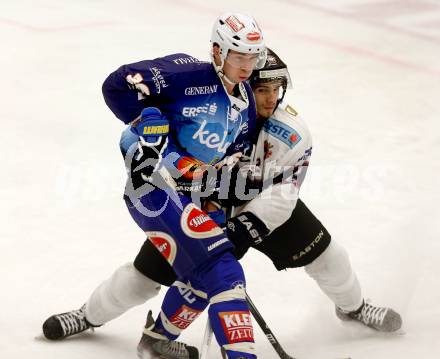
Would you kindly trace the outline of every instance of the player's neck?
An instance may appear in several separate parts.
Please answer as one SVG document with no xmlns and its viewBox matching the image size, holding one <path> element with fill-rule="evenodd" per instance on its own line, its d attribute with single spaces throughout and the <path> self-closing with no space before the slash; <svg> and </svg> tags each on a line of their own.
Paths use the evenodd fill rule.
<svg viewBox="0 0 440 359">
<path fill-rule="evenodd" d="M 229 95 L 234 95 L 234 89 L 236 85 L 237 84 L 232 84 L 227 81 L 224 79 L 222 79 L 222 81 L 226 90 Z"/>
</svg>

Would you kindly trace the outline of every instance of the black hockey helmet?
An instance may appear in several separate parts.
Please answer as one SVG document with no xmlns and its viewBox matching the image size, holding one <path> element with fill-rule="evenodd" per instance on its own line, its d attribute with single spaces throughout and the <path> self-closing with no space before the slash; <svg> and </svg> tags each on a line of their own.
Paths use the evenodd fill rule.
<svg viewBox="0 0 440 359">
<path fill-rule="evenodd" d="M 267 58 L 264 67 L 260 69 L 253 71 L 249 79 L 249 82 L 252 88 L 258 87 L 258 84 L 270 82 L 275 81 L 281 81 L 282 85 L 282 92 L 278 102 L 279 104 L 283 99 L 287 89 L 292 87 L 291 83 L 291 79 L 286 65 L 274 51 L 267 47 Z"/>
</svg>

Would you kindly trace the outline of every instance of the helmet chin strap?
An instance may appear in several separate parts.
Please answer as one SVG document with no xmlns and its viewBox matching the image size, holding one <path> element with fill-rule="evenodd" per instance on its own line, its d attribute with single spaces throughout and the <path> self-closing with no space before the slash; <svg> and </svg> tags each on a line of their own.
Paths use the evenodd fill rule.
<svg viewBox="0 0 440 359">
<path fill-rule="evenodd" d="M 223 73 L 222 69 L 219 73 L 218 71 L 218 74 L 220 78 L 225 80 L 228 83 L 232 85 L 236 85 L 237 84 L 233 82 Z"/>
<path fill-rule="evenodd" d="M 212 63 L 215 69 L 217 74 L 222 81 L 224 80 L 226 82 L 231 85 L 235 85 L 237 84 L 233 82 L 224 74 L 223 70 L 224 62 L 225 62 L 224 58 L 221 57 L 221 64 L 217 66 L 214 59 L 214 57 L 211 53 L 211 57 Z"/>
</svg>

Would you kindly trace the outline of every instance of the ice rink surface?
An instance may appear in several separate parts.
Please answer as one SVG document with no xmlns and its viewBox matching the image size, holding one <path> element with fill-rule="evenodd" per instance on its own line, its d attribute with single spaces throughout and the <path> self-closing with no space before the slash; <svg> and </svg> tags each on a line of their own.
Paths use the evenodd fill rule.
<svg viewBox="0 0 440 359">
<path fill-rule="evenodd" d="M 403 315 L 405 335 L 382 335 L 355 324 L 342 324 L 335 316 L 332 304 L 301 269 L 277 272 L 266 258 L 252 250 L 243 261 L 250 295 L 288 352 L 302 359 L 322 359 L 345 355 L 357 359 L 440 359 L 440 229 L 440 190 L 440 1 L 417 0 L 249 1 L 144 0 L 10 1 L 0 1 L 1 85 L 1 192 L 0 259 L 1 277 L 0 352 L 3 359 L 127 359 L 136 357 L 135 351 L 148 307 L 157 312 L 163 295 L 95 331 L 56 344 L 38 338 L 43 321 L 48 315 L 80 307 L 93 289 L 119 265 L 133 259 L 145 237 L 129 216 L 121 198 L 125 173 L 117 142 L 123 126 L 105 106 L 100 90 L 104 78 L 122 64 L 182 51 L 203 59 L 208 59 L 210 30 L 215 17 L 225 10 L 237 10 L 255 15 L 265 33 L 267 43 L 281 55 L 289 66 L 295 88 L 288 94 L 289 101 L 307 121 L 314 137 L 314 155 L 301 196 L 332 234 L 333 238 L 346 247 L 363 287 L 364 296 L 379 304 L 392 306 Z M 203 316 L 181 338 L 199 346 L 205 324 Z M 256 329 L 259 358 L 269 359 L 277 357 L 260 330 Z M 219 358 L 217 344 L 211 345 L 211 358 Z"/>
</svg>

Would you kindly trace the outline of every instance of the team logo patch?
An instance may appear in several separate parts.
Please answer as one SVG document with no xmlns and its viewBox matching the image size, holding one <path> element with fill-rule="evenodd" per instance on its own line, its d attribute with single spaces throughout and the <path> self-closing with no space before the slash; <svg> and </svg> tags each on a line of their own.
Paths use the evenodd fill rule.
<svg viewBox="0 0 440 359">
<path fill-rule="evenodd" d="M 190 203 L 184 208 L 181 219 L 181 226 L 185 234 L 193 238 L 207 238 L 214 237 L 219 235 L 223 235 L 223 230 L 204 212 L 192 203 Z"/>
<path fill-rule="evenodd" d="M 243 23 L 234 16 L 229 16 L 225 21 L 234 32 L 238 32 L 245 27 Z"/>
<path fill-rule="evenodd" d="M 182 305 L 180 309 L 170 318 L 170 322 L 176 327 L 181 329 L 185 329 L 203 312 L 189 307 L 185 305 Z"/>
<path fill-rule="evenodd" d="M 260 39 L 261 37 L 260 33 L 256 32 L 252 32 L 247 34 L 247 39 L 250 41 L 256 41 Z"/>
<path fill-rule="evenodd" d="M 179 159 L 177 163 L 177 169 L 181 172 L 183 177 L 190 180 L 203 178 L 202 177 L 207 167 L 205 163 L 194 158 L 185 156 Z"/>
<path fill-rule="evenodd" d="M 298 132 L 289 126 L 283 123 L 272 118 L 266 121 L 263 128 L 265 132 L 266 132 L 273 136 L 291 148 L 293 148 L 296 144 L 300 142 L 302 138 L 301 137 Z"/>
<path fill-rule="evenodd" d="M 253 329 L 251 321 L 251 316 L 249 311 L 236 311 L 234 312 L 219 312 L 219 317 L 225 334 L 228 342 L 230 344 L 242 342 L 253 342 L 254 338 Z"/>
<path fill-rule="evenodd" d="M 146 233 L 147 237 L 152 244 L 156 247 L 164 258 L 172 265 L 173 265 L 176 255 L 177 251 L 177 247 L 175 242 L 173 238 L 167 234 L 163 232 L 158 232 L 148 231 L 144 233 Z"/>
</svg>

